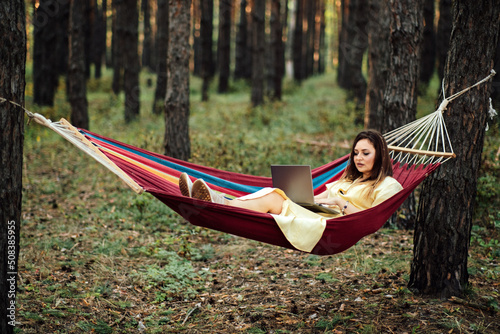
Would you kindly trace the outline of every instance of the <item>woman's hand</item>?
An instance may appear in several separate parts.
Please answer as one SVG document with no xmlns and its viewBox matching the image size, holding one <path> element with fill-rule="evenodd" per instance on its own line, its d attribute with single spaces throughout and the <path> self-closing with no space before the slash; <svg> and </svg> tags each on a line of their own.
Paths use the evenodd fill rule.
<svg viewBox="0 0 500 334">
<path fill-rule="evenodd" d="M 337 197 L 326 198 L 318 196 L 317 195 L 314 199 L 316 204 L 321 204 L 329 206 L 336 206 L 340 207 L 340 203 L 342 200 L 341 198 Z"/>
</svg>

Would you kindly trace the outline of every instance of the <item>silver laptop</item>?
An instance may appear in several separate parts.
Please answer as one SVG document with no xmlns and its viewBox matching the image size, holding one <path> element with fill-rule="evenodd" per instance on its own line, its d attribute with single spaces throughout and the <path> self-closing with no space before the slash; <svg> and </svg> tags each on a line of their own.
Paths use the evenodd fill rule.
<svg viewBox="0 0 500 334">
<path fill-rule="evenodd" d="M 319 212 L 331 214 L 339 214 L 339 211 L 329 207 L 315 203 L 314 202 L 314 194 L 312 180 L 311 167 L 308 165 L 272 165 L 271 170 L 273 185 L 274 188 L 278 188 L 284 191 L 287 196 L 294 202 L 313 212 Z"/>
</svg>

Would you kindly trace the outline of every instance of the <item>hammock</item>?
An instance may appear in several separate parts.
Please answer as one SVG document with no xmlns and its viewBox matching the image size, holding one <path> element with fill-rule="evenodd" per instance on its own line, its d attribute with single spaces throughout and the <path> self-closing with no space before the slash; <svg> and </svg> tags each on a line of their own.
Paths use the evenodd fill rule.
<svg viewBox="0 0 500 334">
<path fill-rule="evenodd" d="M 77 129 L 64 119 L 57 122 L 51 122 L 40 115 L 34 114 L 35 121 L 52 129 L 101 163 L 117 175 L 138 193 L 148 192 L 168 206 L 192 224 L 286 248 L 295 249 L 286 239 L 271 215 L 198 200 L 182 196 L 178 187 L 178 178 L 182 172 L 186 172 L 194 178 L 203 178 L 214 190 L 222 192 L 230 196 L 242 196 L 272 185 L 272 178 L 241 174 L 199 165 L 155 153 L 114 140 L 83 129 Z M 370 209 L 329 220 L 322 237 L 311 253 L 318 255 L 329 255 L 341 252 L 356 244 L 361 238 L 377 231 L 398 208 L 419 184 L 443 162 L 453 156 L 453 152 L 434 152 L 412 148 L 407 153 L 399 146 L 392 149 L 394 177 L 400 182 L 404 189 L 388 200 Z M 339 179 L 347 165 L 349 156 L 345 155 L 337 160 L 312 170 L 314 193 L 318 194 L 326 189 L 324 185 Z M 432 123 L 442 122 L 442 117 L 438 116 Z M 426 117 L 436 118 L 436 112 Z"/>
<path fill-rule="evenodd" d="M 49 127 L 102 164 L 119 177 L 137 193 L 148 192 L 194 225 L 211 229 L 290 249 L 295 249 L 286 239 L 271 215 L 214 203 L 202 201 L 182 196 L 178 187 L 178 179 L 181 173 L 185 172 L 193 178 L 203 178 L 214 190 L 222 192 L 230 196 L 242 196 L 273 185 L 271 178 L 241 174 L 199 165 L 155 153 L 114 140 L 83 129 L 77 129 L 64 119 L 57 122 L 52 122 L 41 115 L 25 110 L 30 118 L 43 125 Z M 435 112 L 384 135 L 388 143 L 393 164 L 393 176 L 403 186 L 403 190 L 377 206 L 352 214 L 328 220 L 326 228 L 320 240 L 310 253 L 318 255 L 332 255 L 348 249 L 364 237 L 379 230 L 389 218 L 421 182 L 444 162 L 455 156 L 444 122 L 443 113 L 449 101 L 460 94 L 444 100 Z M 312 170 L 314 194 L 320 193 L 326 189 L 325 184 L 339 179 L 348 163 L 348 155 Z M 490 78 L 491 75 L 478 84 Z"/>
</svg>

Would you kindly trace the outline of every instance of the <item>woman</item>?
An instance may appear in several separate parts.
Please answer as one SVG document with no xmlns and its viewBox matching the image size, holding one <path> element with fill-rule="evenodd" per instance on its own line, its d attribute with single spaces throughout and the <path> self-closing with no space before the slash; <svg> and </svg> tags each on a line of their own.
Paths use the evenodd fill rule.
<svg viewBox="0 0 500 334">
<path fill-rule="evenodd" d="M 391 197 L 403 188 L 392 176 L 392 166 L 385 140 L 378 131 L 369 130 L 359 133 L 355 139 L 351 150 L 349 164 L 339 180 L 326 185 L 326 190 L 320 194 L 315 196 L 316 203 L 338 208 L 340 212 L 337 216 L 350 214 L 367 209 L 380 203 Z M 231 200 L 211 190 L 201 178 L 192 183 L 186 173 L 179 178 L 179 186 L 183 195 L 216 203 L 272 214 L 276 221 L 287 238 L 296 248 L 307 251 L 312 249 L 321 236 L 326 225 L 326 218 L 322 215 L 306 210 L 290 200 L 282 190 L 274 188 L 264 188 L 252 194 Z M 332 218 L 336 216 L 328 216 Z"/>
<path fill-rule="evenodd" d="M 392 166 L 385 140 L 378 131 L 368 130 L 358 134 L 354 141 L 350 156 L 350 162 L 340 180 L 326 185 L 327 190 L 315 197 L 315 202 L 321 204 L 340 208 L 341 215 L 350 214 L 375 206 L 400 191 L 402 187 L 392 176 Z M 183 195 L 195 198 L 252 210 L 265 213 L 279 214 L 282 212 L 283 202 L 288 200 L 285 194 L 278 189 L 265 188 L 253 194 L 232 200 L 226 199 L 221 195 L 212 191 L 204 181 L 200 179 L 195 181 L 192 185 L 187 174 L 182 174 L 179 183 Z"/>
</svg>

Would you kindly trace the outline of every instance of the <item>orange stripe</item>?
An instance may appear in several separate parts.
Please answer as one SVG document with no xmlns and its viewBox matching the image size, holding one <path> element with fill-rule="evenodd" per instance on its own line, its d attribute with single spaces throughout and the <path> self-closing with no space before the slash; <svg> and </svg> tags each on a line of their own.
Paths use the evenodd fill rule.
<svg viewBox="0 0 500 334">
<path fill-rule="evenodd" d="M 128 162 L 134 165 L 150 172 L 160 177 L 165 180 L 178 185 L 178 178 L 148 166 L 144 164 L 138 162 L 119 153 L 113 151 L 109 149 L 102 147 L 98 147 L 102 150 Z"/>
</svg>

